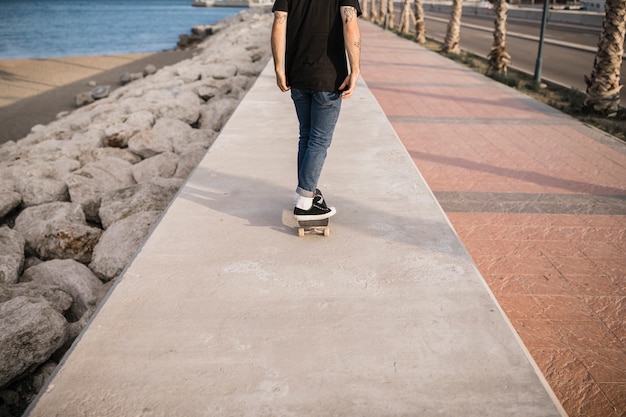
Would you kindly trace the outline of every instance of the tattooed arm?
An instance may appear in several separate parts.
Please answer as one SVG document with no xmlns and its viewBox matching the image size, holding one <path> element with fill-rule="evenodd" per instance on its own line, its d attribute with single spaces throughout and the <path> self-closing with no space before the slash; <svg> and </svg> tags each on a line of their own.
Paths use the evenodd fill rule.
<svg viewBox="0 0 626 417">
<path fill-rule="evenodd" d="M 281 91 L 287 91 L 291 88 L 287 84 L 285 69 L 286 38 L 287 18 L 287 13 L 283 11 L 276 11 L 274 14 L 274 18 L 271 35 L 271 45 L 274 63 L 277 84 Z"/>
<path fill-rule="evenodd" d="M 341 6 L 340 8 L 343 24 L 344 42 L 348 57 L 350 68 L 350 72 L 340 87 L 342 91 L 342 98 L 346 99 L 350 97 L 354 91 L 360 74 L 360 63 L 361 41 L 360 30 L 358 24 L 357 10 L 351 6 Z"/>
</svg>

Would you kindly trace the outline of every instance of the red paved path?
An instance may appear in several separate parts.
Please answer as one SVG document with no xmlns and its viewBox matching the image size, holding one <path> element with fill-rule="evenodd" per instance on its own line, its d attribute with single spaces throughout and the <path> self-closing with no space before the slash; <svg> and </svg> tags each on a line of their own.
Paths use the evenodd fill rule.
<svg viewBox="0 0 626 417">
<path fill-rule="evenodd" d="M 363 77 L 442 206 L 493 292 L 536 362 L 571 417 L 626 417 L 626 145 L 515 91 L 367 22 L 362 22 L 362 65 Z"/>
</svg>

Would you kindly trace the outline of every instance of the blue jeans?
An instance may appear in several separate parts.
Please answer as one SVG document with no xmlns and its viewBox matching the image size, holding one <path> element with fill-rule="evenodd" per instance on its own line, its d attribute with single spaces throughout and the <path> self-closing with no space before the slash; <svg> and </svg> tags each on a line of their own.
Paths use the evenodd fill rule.
<svg viewBox="0 0 626 417">
<path fill-rule="evenodd" d="M 291 88 L 291 96 L 294 102 L 299 124 L 298 171 L 298 182 L 297 193 L 306 197 L 314 197 L 316 188 L 333 135 L 340 111 L 342 101 L 340 92 L 317 92 L 307 91 Z"/>
</svg>

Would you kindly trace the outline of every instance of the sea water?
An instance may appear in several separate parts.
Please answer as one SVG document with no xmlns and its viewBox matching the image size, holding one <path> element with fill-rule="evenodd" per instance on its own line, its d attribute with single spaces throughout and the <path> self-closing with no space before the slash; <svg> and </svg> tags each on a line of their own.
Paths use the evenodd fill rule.
<svg viewBox="0 0 626 417">
<path fill-rule="evenodd" d="M 44 58 L 64 56 L 95 55 L 104 55 L 163 51 L 175 48 L 180 34 L 189 34 L 193 26 L 211 24 L 239 12 L 240 8 L 206 7 L 191 7 L 192 0 L 0 0 L 0 59 L 19 58 Z"/>
</svg>

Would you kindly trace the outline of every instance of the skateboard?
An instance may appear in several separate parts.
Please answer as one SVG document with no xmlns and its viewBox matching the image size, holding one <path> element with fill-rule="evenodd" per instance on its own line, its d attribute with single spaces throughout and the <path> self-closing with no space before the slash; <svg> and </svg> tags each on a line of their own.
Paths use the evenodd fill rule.
<svg viewBox="0 0 626 417">
<path fill-rule="evenodd" d="M 303 237 L 307 234 L 322 234 L 326 237 L 328 237 L 330 233 L 330 228 L 329 224 L 330 222 L 330 218 L 325 218 L 327 219 L 302 221 L 298 221 L 298 236 Z"/>
</svg>

